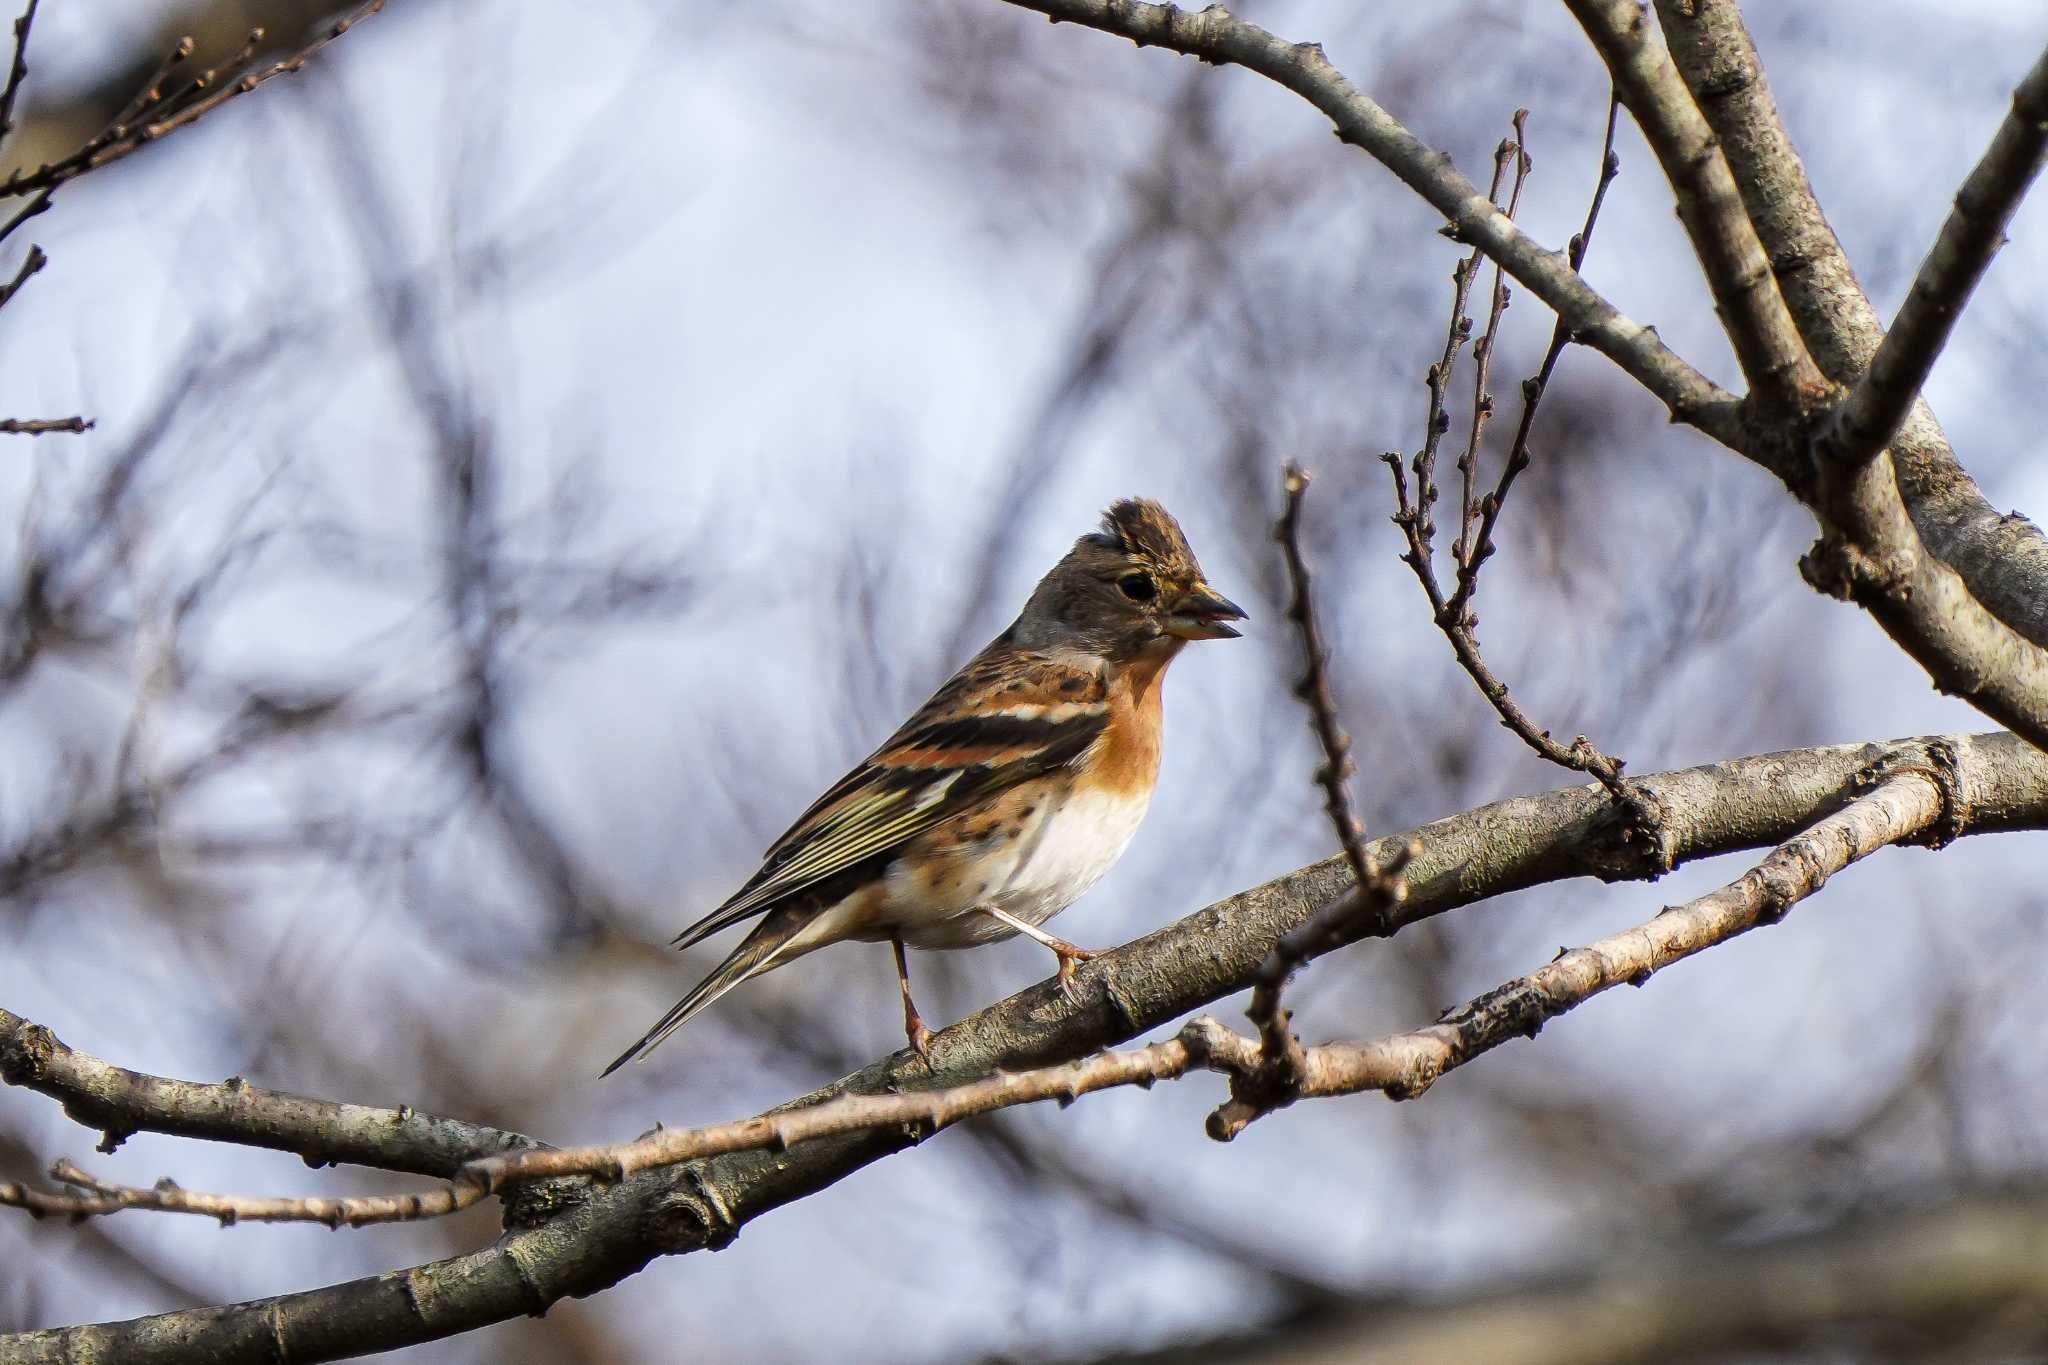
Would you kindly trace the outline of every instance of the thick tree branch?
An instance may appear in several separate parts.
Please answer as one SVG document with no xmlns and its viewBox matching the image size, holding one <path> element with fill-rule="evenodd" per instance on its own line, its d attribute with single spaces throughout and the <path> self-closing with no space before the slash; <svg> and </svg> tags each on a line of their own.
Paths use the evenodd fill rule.
<svg viewBox="0 0 2048 1365">
<path fill-rule="evenodd" d="M 2048 749 L 2048 652 L 2006 625 L 1975 597 L 1958 574 L 1926 551 L 1900 494 L 1888 453 L 1823 481 L 1817 495 L 1824 524 L 1823 535 L 1800 561 L 1801 573 L 1814 588 L 1865 608 L 1893 641 L 1926 669 L 1937 690 L 1963 699 L 2044 749 Z"/>
<path fill-rule="evenodd" d="M 1938 688 L 1971 702 L 1987 715 L 2048 747 L 2048 652 L 2008 627 L 1973 597 L 1958 575 L 1926 552 L 1886 460 L 1878 473 L 1837 472 L 1826 463 L 1809 479 L 1807 457 L 1781 436 L 1765 440 L 1752 451 L 1787 479 L 1823 520 L 1824 540 L 1801 564 L 1809 583 L 1868 610 L 1896 643 L 1926 668 Z M 1828 386 L 1796 335 L 1725 159 L 1693 97 L 1635 0 L 1566 0 L 1603 57 L 1677 192 L 1681 215 L 1748 377 L 1786 424 L 1824 398 Z M 1986 177 L 2003 187 L 2017 174 L 2012 163 L 2038 161 L 2039 144 L 2003 135 L 1992 156 L 2000 170 Z M 1913 396 L 1909 394 L 1884 434 L 1895 430 Z M 1753 333 L 1745 356 L 1743 333 Z"/>
<path fill-rule="evenodd" d="M 1657 0 L 1658 13 L 1674 60 L 1719 141 L 1801 335 L 1829 380 L 1852 385 L 1864 374 L 1883 337 L 1881 326 L 1820 206 L 1776 107 L 1764 72 L 1735 0 Z M 2048 647 L 2048 538 L 2028 519 L 1996 510 L 1960 465 L 1931 411 L 1923 401 L 1913 405 L 1891 448 L 1898 485 L 1916 527 L 1929 550 L 1963 577 L 1972 595 L 2032 642 Z"/>
<path fill-rule="evenodd" d="M 1290 44 L 1214 5 L 1196 14 L 1134 0 L 1008 0 L 1022 7 L 1214 62 L 1239 64 L 1297 92 L 1333 120 L 1341 140 L 1361 146 L 1450 219 L 1458 239 L 1477 246 L 1543 299 L 1580 340 L 1603 352 L 1686 422 L 1783 477 L 1849 548 L 1846 562 L 1807 572 L 1809 580 L 1865 607 L 1937 683 L 2037 742 L 2048 744 L 2048 654 L 1978 604 L 1954 573 L 1897 532 L 1915 529 L 1898 491 L 1861 485 L 1845 506 L 1834 490 L 1815 491 L 1800 418 L 1827 397 L 1827 385 L 1793 328 L 1729 170 L 1662 45 L 1653 43 L 1632 0 L 1569 0 L 1608 57 L 1619 89 L 1637 91 L 1633 106 L 1678 192 L 1722 314 L 1759 394 L 1782 410 L 1770 415 L 1747 411 L 1661 344 L 1651 330 L 1623 317 L 1572 272 L 1569 258 L 1536 245 L 1486 196 L 1335 70 L 1314 43 Z"/>
<path fill-rule="evenodd" d="M 1329 118 L 1341 140 L 1365 149 L 1446 218 L 1459 241 L 1479 247 L 1565 319 L 1579 340 L 1608 357 L 1666 406 L 1675 421 L 1691 425 L 1733 449 L 1744 449 L 1734 398 L 1666 347 L 1651 328 L 1629 319 L 1576 275 L 1564 253 L 1547 249 L 1525 234 L 1440 152 L 1431 149 L 1335 69 L 1315 43 L 1290 43 L 1214 4 L 1195 14 L 1168 5 L 1122 0 L 1008 0 L 1021 7 L 1126 38 L 1140 46 L 1161 46 L 1214 63 L 1239 65 L 1296 92 Z"/>
<path fill-rule="evenodd" d="M 2013 93 L 2011 109 L 1986 152 L 1956 194 L 1952 210 L 1866 372 L 1816 441 L 1819 458 L 1844 465 L 1868 461 L 1889 445 L 1905 421 L 1966 303 L 2004 241 L 2005 228 L 2048 158 L 2048 50 L 2044 52 Z"/>
<path fill-rule="evenodd" d="M 1378 1089 L 1397 1099 L 1416 1098 L 1447 1072 L 1623 983 L 1642 986 L 1661 968 L 1781 917 L 1845 866 L 1879 848 L 1939 829 L 1942 840 L 1967 830 L 1969 817 L 1956 784 L 1956 751 L 1944 740 L 1894 752 L 1861 775 L 1875 789 L 1786 842 L 1736 882 L 1628 930 L 1559 956 L 1546 966 L 1447 1012 L 1437 1025 L 1367 1043 L 1334 1043 L 1303 1049 L 1290 1035 L 1284 1076 L 1264 1019 L 1256 1043 L 1204 1016 L 1185 1025 L 1176 1038 L 1126 1052 L 1104 1051 L 1073 1061 L 905 1094 L 839 1094 L 812 1105 L 695 1129 L 663 1130 L 629 1143 L 505 1153 L 466 1164 L 446 1186 L 427 1192 L 330 1199 L 234 1196 L 188 1191 L 166 1180 L 151 1189 L 105 1184 L 66 1160 L 55 1163 L 51 1176 L 83 1193 L 56 1193 L 0 1184 L 0 1200 L 39 1215 L 91 1216 L 135 1208 L 210 1216 L 228 1225 L 238 1221 L 308 1221 L 353 1226 L 445 1216 L 515 1182 L 566 1176 L 595 1176 L 618 1182 L 633 1173 L 751 1149 L 782 1151 L 826 1137 L 908 1125 L 934 1132 L 970 1117 L 1053 1098 L 1065 1104 L 1094 1091 L 1178 1079 L 1199 1068 L 1230 1076 L 1231 1096 L 1208 1121 L 1211 1136 L 1226 1142 L 1260 1117 L 1299 1098 L 1340 1096 Z M 1328 939 L 1334 927 L 1320 911 L 1308 921 Z M 1255 994 L 1268 988 L 1263 964 Z"/>
<path fill-rule="evenodd" d="M 655 1257 L 726 1245 L 746 1222 L 923 1139 L 920 1127 L 868 1129 L 803 1143 L 787 1151 L 753 1150 L 636 1174 L 608 1186 L 522 1189 L 508 1233 L 490 1248 L 428 1265 L 270 1300 L 172 1313 L 130 1322 L 52 1330 L 0 1340 L 0 1362 L 74 1360 L 92 1354 L 137 1363 L 189 1359 L 196 1350 L 217 1361 L 321 1360 L 444 1337 L 608 1287 Z M 1038 984 L 935 1035 L 931 1072 L 904 1051 L 783 1108 L 796 1109 L 844 1094 L 875 1095 L 931 1089 L 967 1078 L 1067 1062 L 1157 1028 L 1247 985 L 1276 937 L 1296 927 L 1351 883 L 1347 866 L 1335 857 L 1230 898 L 1080 967 L 1075 1000 L 1052 982 Z M 1900 749 L 1928 751 L 1939 741 L 1954 751 L 1953 812 L 1971 833 L 2048 827 L 2048 757 L 2013 736 L 1995 734 L 1784 752 L 1638 778 L 1666 807 L 1674 854 L 1681 861 L 1789 839 L 1843 805 L 1861 772 Z M 1642 866 L 1618 841 L 1618 823 L 1604 791 L 1591 784 L 1488 806 L 1374 843 L 1376 858 L 1414 842 L 1421 846 L 1405 873 L 1409 891 L 1387 931 L 1480 899 L 1569 876 L 1628 877 Z"/>
<path fill-rule="evenodd" d="M 1978 604 L 1957 575 L 1897 532 L 1915 529 L 1898 491 L 1860 485 L 1847 505 L 1812 490 L 1806 442 L 1796 438 L 1796 421 L 1748 421 L 1731 398 L 1663 346 L 1651 330 L 1623 317 L 1572 272 L 1568 258 L 1539 247 L 1461 175 L 1331 67 L 1316 44 L 1290 44 L 1214 5 L 1196 14 L 1133 0 L 1009 0 L 1024 8 L 1221 63 L 1241 64 L 1300 94 L 1333 120 L 1341 139 L 1361 146 L 1450 219 L 1459 239 L 1476 245 L 1544 300 L 1581 340 L 1610 357 L 1682 420 L 1773 470 L 1808 497 L 1848 550 L 1808 579 L 1866 608 L 1939 685 L 2037 742 L 2048 744 L 2048 655 Z M 1769 379 L 1763 394 L 1804 408 L 1825 398 L 1826 384 L 1795 335 L 1725 165 L 1670 60 L 1637 23 L 1641 13 L 1626 0 L 1570 0 L 1611 52 L 1618 84 L 1635 83 L 1650 140 L 1665 149 L 1667 172 L 1697 218 L 1697 242 L 1738 350 L 1749 347 L 1746 363 Z"/>
<path fill-rule="evenodd" d="M 64 1045 L 50 1030 L 0 1008 L 0 1081 L 58 1099 L 69 1118 L 102 1132 L 101 1151 L 110 1151 L 136 1132 L 154 1132 L 296 1153 L 310 1165 L 350 1164 L 445 1177 L 477 1158 L 538 1144 L 519 1134 L 426 1114 L 408 1107 L 393 1109 L 334 1102 L 251 1085 L 238 1077 L 219 1083 L 178 1080 L 125 1069 Z"/>
<path fill-rule="evenodd" d="M 1781 296 L 1760 241 L 1747 216 L 1733 175 L 1706 121 L 1637 0 L 1565 0 L 1610 71 L 1616 92 L 1641 128 L 1675 193 L 1677 209 L 1750 389 L 1778 412 L 1799 411 L 1825 392 L 1824 379 L 1808 353 Z"/>
</svg>

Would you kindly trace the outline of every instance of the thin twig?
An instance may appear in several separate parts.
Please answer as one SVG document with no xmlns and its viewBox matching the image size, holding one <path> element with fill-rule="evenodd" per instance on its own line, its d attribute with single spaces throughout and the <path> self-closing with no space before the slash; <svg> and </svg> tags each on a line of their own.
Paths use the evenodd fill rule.
<svg viewBox="0 0 2048 1365">
<path fill-rule="evenodd" d="M 192 56 L 195 50 L 194 40 L 188 35 L 181 38 L 171 52 L 111 121 L 108 129 L 124 129 L 144 111 L 164 103 L 167 82 L 182 64 Z"/>
<path fill-rule="evenodd" d="M 1561 317 L 1556 323 L 1539 370 L 1522 385 L 1523 407 L 1507 458 L 1492 494 L 1481 502 L 1479 528 L 1468 553 L 1459 560 L 1456 587 L 1450 598 L 1449 615 L 1463 620 L 1476 589 L 1479 570 L 1495 551 L 1494 535 L 1502 508 L 1515 479 L 1530 462 L 1529 442 L 1534 419 L 1559 358 L 1574 336 Z M 1573 272 L 1580 272 L 1608 189 L 1620 171 L 1620 160 L 1614 149 L 1620 105 L 1618 97 L 1611 94 L 1603 139 L 1599 174 L 1581 229 L 1569 242 L 1567 257 Z"/>
<path fill-rule="evenodd" d="M 1472 334 L 1472 319 L 1465 313 L 1483 252 L 1476 246 L 1454 266 L 1452 319 L 1441 355 L 1424 373 L 1428 400 L 1424 439 L 1413 460 L 1417 495 L 1411 527 L 1419 571 L 1433 575 L 1434 511 L 1439 491 L 1435 478 L 1436 459 L 1442 439 L 1449 429 L 1448 390 L 1459 353 Z M 1488 193 L 1489 203 L 1498 198 L 1506 158 L 1497 156 Z M 1398 481 L 1401 477 L 1398 455 L 1387 457 L 1394 461 L 1394 475 Z"/>
<path fill-rule="evenodd" d="M 93 420 L 78 416 L 58 419 L 0 419 L 0 435 L 25 435 L 36 436 L 55 433 L 80 434 L 93 428 L 95 424 Z"/>
<path fill-rule="evenodd" d="M 1259 1030 L 1261 1064 L 1256 1074 L 1233 1082 L 1246 1101 L 1274 1109 L 1290 1103 L 1302 1080 L 1303 1054 L 1280 998 L 1289 977 L 1309 958 L 1343 940 L 1352 923 L 1369 918 L 1377 926 L 1400 904 L 1406 889 L 1399 871 L 1413 851 L 1409 849 L 1382 866 L 1372 855 L 1350 801 L 1346 781 L 1355 768 L 1350 758 L 1351 740 L 1341 726 L 1327 674 L 1328 654 L 1315 613 L 1310 574 L 1300 543 L 1300 519 L 1310 476 L 1290 462 L 1283 471 L 1284 510 L 1276 529 L 1290 586 L 1286 618 L 1295 625 L 1302 652 L 1303 670 L 1293 694 L 1308 708 L 1323 757 L 1314 778 L 1324 791 L 1326 811 L 1352 873 L 1353 887 L 1324 905 L 1304 923 L 1278 939 L 1256 973 L 1247 1015 Z"/>
<path fill-rule="evenodd" d="M 53 191 L 45 190 L 33 196 L 0 227 L 0 243 L 4 241 L 29 220 L 47 211 L 51 206 Z"/>
<path fill-rule="evenodd" d="M 314 1222 L 336 1227 L 419 1220 L 454 1213 L 484 1197 L 472 1187 L 450 1185 L 418 1195 L 381 1195 L 346 1198 L 298 1198 L 223 1194 L 186 1190 L 168 1177 L 147 1188 L 126 1186 L 100 1180 L 68 1160 L 59 1160 L 50 1167 L 50 1177 L 72 1188 L 68 1191 L 41 1190 L 15 1182 L 0 1184 L 0 1205 L 22 1208 L 34 1217 L 57 1216 L 84 1218 L 135 1209 L 213 1217 L 225 1228 L 240 1222 Z"/>
<path fill-rule="evenodd" d="M 48 264 L 48 257 L 37 244 L 31 246 L 21 266 L 13 278 L 0 287 L 0 306 L 4 306 L 26 283 L 33 276 Z M 4 232 L 0 232 L 0 237 L 4 237 Z"/>
<path fill-rule="evenodd" d="M 1500 480 L 1480 508 L 1477 530 L 1453 547 L 1457 581 L 1447 596 L 1435 570 L 1432 546 L 1419 532 L 1432 523 L 1433 484 L 1425 485 L 1422 472 L 1431 462 L 1418 452 L 1416 489 L 1412 499 L 1398 453 L 1383 455 L 1392 475 L 1397 505 L 1392 520 L 1403 530 L 1408 546 L 1400 559 L 1412 569 L 1431 607 L 1432 618 L 1453 649 L 1456 658 L 1508 729 L 1549 762 L 1594 777 L 1629 813 L 1639 852 L 1653 873 L 1669 866 L 1668 840 L 1663 837 L 1663 815 L 1653 796 L 1622 777 L 1623 760 L 1606 754 L 1582 735 L 1568 745 L 1558 742 L 1511 699 L 1508 688 L 1483 659 L 1470 606 L 1481 567 L 1492 554 L 1500 513 L 1515 476 L 1529 463 L 1529 439 L 1538 406 L 1563 348 L 1576 338 L 1560 316 L 1538 374 L 1523 386 L 1524 408 Z M 1574 237 L 1569 259 L 1574 271 L 1581 267 L 1601 205 L 1619 166 L 1612 147 L 1619 106 L 1611 97 L 1599 173 L 1582 230 Z M 1446 380 L 1441 362 L 1431 370 L 1423 449 L 1429 451 L 1449 420 L 1442 401 Z M 1454 361 L 1458 341 L 1470 333 L 1472 322 L 1466 314 L 1469 281 L 1455 277 L 1445 356 Z M 1489 319 L 1489 334 L 1499 322 L 1497 312 Z M 1487 400 L 1481 387 L 1476 403 Z"/>
<path fill-rule="evenodd" d="M 2012 106 L 1986 151 L 1957 192 L 1953 207 L 1891 326 L 1853 392 L 1837 409 L 1817 440 L 1818 459 L 1833 465 L 1855 465 L 1873 458 L 1892 441 L 1913 405 L 1967 302 L 2005 239 L 2005 228 L 2048 159 L 2048 50 L 2044 52 L 2012 95 Z"/>
<path fill-rule="evenodd" d="M 1561 315 L 1570 317 L 1583 342 L 1609 357 L 1664 403 L 1676 420 L 1697 427 L 1732 449 L 1748 453 L 1735 399 L 1670 350 L 1653 330 L 1621 314 L 1566 267 L 1562 254 L 1543 247 L 1506 218 L 1442 153 L 1430 147 L 1338 71 L 1317 44 L 1290 42 L 1214 3 L 1200 10 L 1133 0 L 1009 0 L 1046 16 L 1120 35 L 1142 46 L 1156 46 L 1196 56 L 1211 63 L 1240 65 L 1296 93 L 1331 120 L 1341 141 L 1364 149 L 1447 219 L 1446 234 L 1462 245 L 1480 247 Z"/>
<path fill-rule="evenodd" d="M 1484 433 L 1495 406 L 1489 389 L 1490 363 L 1510 297 L 1504 269 L 1495 261 L 1493 285 L 1486 327 L 1472 346 L 1473 394 L 1467 440 L 1456 465 L 1460 474 L 1460 528 L 1451 550 L 1461 584 L 1474 549 L 1473 528 L 1479 514 L 1475 493 L 1479 455 Z M 1527 109 L 1517 109 L 1511 120 L 1513 136 L 1502 140 L 1496 151 L 1493 195 L 1497 196 L 1503 166 L 1512 163 L 1514 170 L 1512 185 L 1504 212 L 1513 220 L 1532 164 L 1525 148 Z"/>
<path fill-rule="evenodd" d="M 1341 726 L 1327 675 L 1328 651 L 1322 637 L 1312 595 L 1311 578 L 1300 543 L 1301 511 L 1311 476 L 1291 461 L 1283 470 L 1284 511 L 1276 529 L 1290 586 L 1290 599 L 1284 615 L 1295 626 L 1302 652 L 1303 670 L 1294 687 L 1294 696 L 1306 706 L 1324 758 L 1314 777 L 1324 793 L 1326 811 L 1357 884 L 1373 882 L 1377 872 L 1365 843 L 1363 827 L 1353 811 L 1347 788 L 1348 777 L 1356 770 L 1350 756 L 1351 740 Z"/>
<path fill-rule="evenodd" d="M 166 89 L 165 76 L 190 54 L 189 39 L 182 42 L 158 73 L 115 122 L 76 151 L 60 160 L 16 172 L 0 184 L 0 196 L 11 196 L 53 188 L 131 154 L 144 145 L 192 123 L 234 97 L 245 94 L 279 76 L 298 71 L 314 55 L 368 17 L 381 11 L 385 0 L 370 0 L 286 58 L 223 83 L 215 83 L 225 67 L 210 69 L 175 91 Z M 262 31 L 256 30 L 235 61 L 246 62 L 253 54 Z"/>
<path fill-rule="evenodd" d="M 1206 1017 L 1190 1022 L 1175 1039 L 1126 1051 L 1102 1051 L 1075 1062 L 991 1076 L 941 1090 L 878 1095 L 845 1094 L 819 1104 L 693 1129 L 662 1129 L 635 1141 L 590 1147 L 534 1150 L 535 1162 L 491 1157 L 468 1163 L 439 1188 L 416 1193 L 323 1199 L 299 1199 L 200 1193 L 162 1182 L 150 1189 L 105 1184 L 62 1162 L 52 1174 L 87 1191 L 71 1195 L 0 1184 L 0 1204 L 21 1207 L 32 1213 L 90 1216 L 133 1208 L 200 1214 L 222 1220 L 319 1222 L 337 1227 L 429 1219 L 460 1211 L 516 1183 L 559 1176 L 590 1176 L 616 1181 L 638 1171 L 739 1151 L 788 1148 L 807 1141 L 868 1129 L 914 1126 L 933 1132 L 965 1118 L 1021 1104 L 1052 1100 L 1067 1103 L 1095 1090 L 1174 1079 L 1208 1063 L 1203 1038 L 1216 1037 L 1219 1065 L 1251 1065 L 1257 1061 L 1257 1045 Z"/>
<path fill-rule="evenodd" d="M 28 0 L 25 10 L 14 24 L 14 50 L 11 68 L 3 91 L 0 91 L 0 139 L 5 139 L 14 129 L 13 117 L 17 96 L 27 74 L 26 53 L 30 30 L 38 7 L 39 0 Z"/>
</svg>

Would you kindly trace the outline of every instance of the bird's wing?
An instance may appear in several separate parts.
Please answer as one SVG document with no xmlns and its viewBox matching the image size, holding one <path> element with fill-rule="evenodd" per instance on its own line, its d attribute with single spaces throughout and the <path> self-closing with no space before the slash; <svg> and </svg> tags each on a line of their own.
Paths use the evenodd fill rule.
<svg viewBox="0 0 2048 1365">
<path fill-rule="evenodd" d="M 680 949 L 866 863 L 885 858 L 915 836 L 968 809 L 990 795 L 1079 760 L 1107 728 L 1110 709 L 1107 664 L 1094 656 L 1019 651 L 999 640 L 948 681 L 877 751 L 820 797 L 766 853 L 763 866 L 730 900 L 676 937 Z"/>
</svg>

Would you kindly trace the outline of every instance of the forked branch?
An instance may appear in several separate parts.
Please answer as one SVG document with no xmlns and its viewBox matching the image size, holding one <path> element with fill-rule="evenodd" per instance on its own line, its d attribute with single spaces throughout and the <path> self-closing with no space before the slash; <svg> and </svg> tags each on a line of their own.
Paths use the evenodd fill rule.
<svg viewBox="0 0 2048 1365">
<path fill-rule="evenodd" d="M 1138 45 L 1163 47 L 1215 63 L 1240 65 L 1296 93 L 1330 119 L 1340 140 L 1363 148 L 1446 218 L 1455 240 L 1481 249 L 1567 321 L 1577 339 L 1610 359 L 1664 404 L 1675 420 L 1695 427 L 1734 450 L 1746 450 L 1735 398 L 1673 352 L 1647 327 L 1624 315 L 1574 273 L 1564 253 L 1548 249 L 1523 232 L 1441 152 L 1430 147 L 1352 83 L 1328 61 L 1318 43 L 1292 43 L 1214 3 L 1198 12 L 1137 0 L 1007 0 L 1021 8 L 1121 36 Z"/>
<path fill-rule="evenodd" d="M 1483 658 L 1471 606 L 1483 564 L 1495 553 L 1494 533 L 1516 476 L 1531 462 L 1530 441 L 1537 411 L 1559 358 L 1574 336 L 1560 316 L 1537 374 L 1521 386 L 1524 407 L 1495 489 L 1483 499 L 1465 499 L 1454 549 L 1455 587 L 1447 594 L 1436 571 L 1431 537 L 1436 487 L 1433 473 L 1438 445 L 1450 422 L 1445 396 L 1461 345 L 1472 333 L 1473 321 L 1465 312 L 1477 255 L 1454 268 L 1451 310 L 1443 353 L 1426 374 L 1428 401 L 1422 445 L 1413 459 L 1415 485 L 1412 497 L 1399 453 L 1384 455 L 1392 475 L 1397 505 L 1393 518 L 1408 543 L 1402 559 L 1414 573 L 1431 608 L 1432 619 L 1449 642 L 1458 661 L 1507 727 L 1547 761 L 1593 776 L 1629 814 L 1634 845 L 1652 875 L 1669 867 L 1670 851 L 1662 833 L 1663 815 L 1652 796 L 1622 776 L 1623 760 L 1604 753 L 1584 736 L 1562 745 L 1528 716 Z M 1497 268 L 1494 299 L 1486 330 L 1472 346 L 1476 375 L 1470 440 L 1458 463 L 1469 486 L 1492 399 L 1486 387 L 1485 359 L 1494 348 L 1507 301 Z M 1575 272 L 1582 266 L 1600 210 L 1619 165 L 1613 146 L 1619 102 L 1611 97 L 1598 177 L 1582 227 L 1572 240 L 1569 259 Z M 1504 158 L 1511 146 L 1518 171 L 1508 207 L 1515 207 L 1527 168 L 1525 113 L 1517 111 L 1514 140 L 1502 144 Z M 1499 195 L 1503 159 L 1498 157 L 1493 193 Z"/>
<path fill-rule="evenodd" d="M 467 1163 L 443 1186 L 424 1192 L 328 1199 L 301 1199 L 205 1194 L 162 1182 L 150 1190 L 105 1183 L 66 1161 L 52 1169 L 70 1194 L 0 1184 L 0 1202 L 41 1214 L 87 1216 L 137 1208 L 206 1215 L 223 1221 L 308 1221 L 351 1227 L 445 1216 L 517 1183 L 569 1175 L 618 1182 L 637 1172 L 740 1151 L 776 1150 L 851 1132 L 911 1126 L 922 1136 L 982 1113 L 1051 1099 L 1066 1104 L 1094 1091 L 1174 1080 L 1201 1069 L 1229 1075 L 1233 1094 L 1208 1120 L 1209 1135 L 1226 1142 L 1262 1115 L 1298 1098 L 1331 1097 L 1378 1090 L 1397 1100 L 1419 1096 L 1444 1074 L 1620 984 L 1642 985 L 1665 966 L 1780 918 L 1844 867 L 1881 847 L 1920 838 L 1950 839 L 1966 831 L 1967 815 L 1956 750 L 1938 741 L 1891 752 L 1858 776 L 1865 793 L 1780 846 L 1736 882 L 1588 945 L 1448 1011 L 1433 1025 L 1363 1043 L 1340 1042 L 1298 1049 L 1299 1074 L 1284 1095 L 1267 1094 L 1273 1063 L 1266 1046 L 1204 1016 L 1186 1023 L 1173 1039 L 1123 1051 L 1105 1050 L 1072 1062 L 1009 1072 L 914 1093 L 848 1094 L 731 1123 L 657 1132 L 632 1142 L 577 1148 L 513 1151 Z"/>
<path fill-rule="evenodd" d="M 191 39 L 183 39 L 153 77 L 106 128 L 66 157 L 29 169 L 18 170 L 0 184 L 0 196 L 10 197 L 54 189 L 71 180 L 134 153 L 143 146 L 192 123 L 223 104 L 278 77 L 298 71 L 312 57 L 363 20 L 381 11 L 385 0 L 371 0 L 332 25 L 307 44 L 270 65 L 242 71 L 254 57 L 265 34 L 261 28 L 252 30 L 243 48 L 230 61 L 182 82 L 173 80 L 178 69 L 194 50 Z"/>
</svg>

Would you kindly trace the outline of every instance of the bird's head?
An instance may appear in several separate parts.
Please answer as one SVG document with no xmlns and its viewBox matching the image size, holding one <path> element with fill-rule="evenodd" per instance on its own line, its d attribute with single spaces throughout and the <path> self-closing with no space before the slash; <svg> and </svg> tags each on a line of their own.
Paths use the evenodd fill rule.
<svg viewBox="0 0 2048 1365">
<path fill-rule="evenodd" d="M 1240 633 L 1227 622 L 1244 619 L 1247 613 L 1210 587 L 1176 519 L 1155 500 L 1136 498 L 1118 501 L 1105 512 L 1101 530 L 1081 537 L 1071 552 L 1040 582 L 1014 628 L 1018 643 L 1033 647 L 1069 646 L 1128 660 L 1150 652 L 1172 653 L 1188 640 L 1235 638 Z"/>
</svg>

